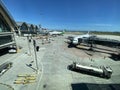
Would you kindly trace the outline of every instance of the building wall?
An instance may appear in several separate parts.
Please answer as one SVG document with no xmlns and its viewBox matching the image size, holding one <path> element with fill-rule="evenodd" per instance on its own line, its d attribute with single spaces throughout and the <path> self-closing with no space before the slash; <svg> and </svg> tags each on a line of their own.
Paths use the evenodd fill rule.
<svg viewBox="0 0 120 90">
<path fill-rule="evenodd" d="M 31 24 L 29 28 L 30 33 L 32 34 L 34 31 L 34 26 Z"/>
<path fill-rule="evenodd" d="M 22 34 L 25 34 L 29 32 L 29 29 L 26 23 L 24 23 L 20 26 L 20 30 Z"/>
<path fill-rule="evenodd" d="M 11 17 L 10 17 L 8 12 L 5 7 L 1 1 L 1 0 L 0 1 L 0 49 L 4 48 L 9 47 L 12 45 L 12 46 L 16 45 L 14 35 L 14 31 L 15 23 Z"/>
<path fill-rule="evenodd" d="M 31 23 L 21 22 L 17 22 L 17 23 L 19 30 L 20 31 L 22 36 L 24 36 L 24 34 L 37 34 L 38 27 L 36 26 L 38 25 L 29 24 Z"/>
<path fill-rule="evenodd" d="M 14 29 L 12 29 L 16 26 L 15 25 L 14 26 L 11 18 L 10 20 L 10 17 L 8 13 L 8 11 L 7 13 L 1 5 L 0 6 L 0 13 L 2 16 L 2 18 L 4 18 L 5 23 L 8 24 L 9 28 L 10 26 L 10 30 L 14 32 Z M 2 2 L 1 4 L 3 4 Z"/>
<path fill-rule="evenodd" d="M 0 12 L 0 32 L 11 32 L 11 28 L 10 27 L 5 20 L 1 14 Z"/>
</svg>

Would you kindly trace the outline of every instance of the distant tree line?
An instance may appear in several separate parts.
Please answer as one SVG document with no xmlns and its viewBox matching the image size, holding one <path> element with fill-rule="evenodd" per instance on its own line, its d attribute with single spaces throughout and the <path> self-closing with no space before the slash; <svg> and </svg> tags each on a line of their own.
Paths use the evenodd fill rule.
<svg viewBox="0 0 120 90">
<path fill-rule="evenodd" d="M 115 35 L 120 36 L 120 32 L 107 32 L 95 31 L 91 31 L 92 34 L 96 34 L 101 35 L 105 34 L 106 35 Z"/>
<path fill-rule="evenodd" d="M 112 32 L 104 31 L 89 31 L 89 33 L 91 34 L 104 35 L 115 35 L 120 36 L 120 32 L 114 31 L 115 32 L 110 31 Z M 81 31 L 77 30 L 63 30 L 66 32 L 71 33 L 69 32 L 74 33 L 72 32 L 79 34 L 84 33 L 82 34 L 86 34 L 88 31 L 80 30 Z"/>
</svg>

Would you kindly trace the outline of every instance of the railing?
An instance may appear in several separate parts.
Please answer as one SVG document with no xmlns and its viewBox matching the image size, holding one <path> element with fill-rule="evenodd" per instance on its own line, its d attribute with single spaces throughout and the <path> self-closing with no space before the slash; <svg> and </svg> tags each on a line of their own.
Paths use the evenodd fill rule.
<svg viewBox="0 0 120 90">
<path fill-rule="evenodd" d="M 15 45 L 15 41 L 14 34 L 11 32 L 1 32 L 0 35 L 0 49 L 7 47 L 9 47 L 11 45 Z"/>
</svg>

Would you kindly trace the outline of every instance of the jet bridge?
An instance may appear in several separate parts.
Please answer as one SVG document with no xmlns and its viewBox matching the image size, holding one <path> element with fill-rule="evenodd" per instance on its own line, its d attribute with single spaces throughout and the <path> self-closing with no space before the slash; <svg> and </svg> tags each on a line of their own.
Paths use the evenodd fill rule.
<svg viewBox="0 0 120 90">
<path fill-rule="evenodd" d="M 79 36 L 75 41 L 74 37 L 68 37 L 69 42 L 68 43 L 72 45 L 78 45 L 82 43 L 88 44 L 92 44 L 89 46 L 93 46 L 93 44 L 101 45 L 115 48 L 119 48 L 120 50 L 120 41 L 111 39 L 103 38 L 98 37 L 94 36 L 90 36 L 92 37 L 83 38 L 79 38 Z M 75 42 L 75 43 L 74 44 L 74 42 Z"/>
<path fill-rule="evenodd" d="M 96 37 L 92 37 L 94 38 L 88 38 L 88 42 L 94 44 L 102 45 L 110 47 L 119 48 L 120 48 L 120 41 L 111 39 L 102 38 Z"/>
</svg>

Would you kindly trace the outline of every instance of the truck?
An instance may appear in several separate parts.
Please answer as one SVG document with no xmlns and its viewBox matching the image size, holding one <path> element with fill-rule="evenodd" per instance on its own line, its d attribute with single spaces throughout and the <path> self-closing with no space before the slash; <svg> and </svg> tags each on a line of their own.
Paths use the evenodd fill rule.
<svg viewBox="0 0 120 90">
<path fill-rule="evenodd" d="M 69 69 L 73 71 L 77 71 L 83 73 L 92 74 L 90 75 L 95 75 L 105 78 L 109 79 L 110 77 L 111 79 L 112 72 L 113 72 L 111 68 L 107 66 L 102 66 L 98 67 L 91 65 L 90 66 L 84 65 L 74 62 L 72 63 L 74 64 L 69 65 Z"/>
</svg>

